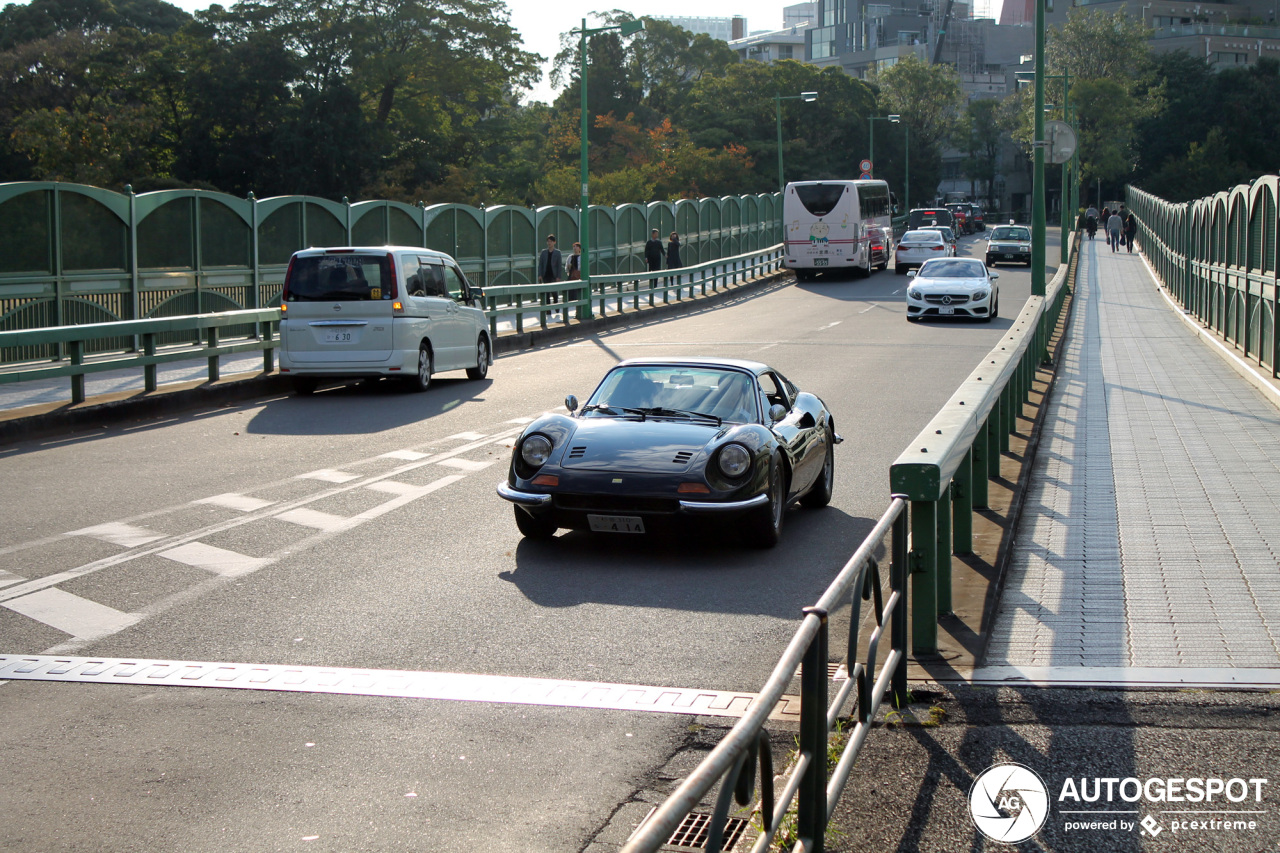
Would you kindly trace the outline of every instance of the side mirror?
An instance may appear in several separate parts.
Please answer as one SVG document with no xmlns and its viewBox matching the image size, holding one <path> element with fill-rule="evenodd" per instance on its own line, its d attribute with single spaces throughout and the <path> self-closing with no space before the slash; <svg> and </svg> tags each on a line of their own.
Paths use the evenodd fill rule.
<svg viewBox="0 0 1280 853">
<path fill-rule="evenodd" d="M 997 279 L 1001 276 L 997 271 L 991 270 L 988 276 L 993 279 Z"/>
<path fill-rule="evenodd" d="M 912 269 L 908 270 L 907 274 L 908 278 L 917 276 L 918 269 Z"/>
<path fill-rule="evenodd" d="M 770 408 L 768 412 L 771 422 L 775 424 L 784 419 L 787 414 L 787 408 L 780 404 L 773 404 Z"/>
<path fill-rule="evenodd" d="M 570 395 L 566 396 L 564 404 L 567 410 L 571 413 L 575 412 L 578 408 L 579 402 L 575 395 Z"/>
</svg>

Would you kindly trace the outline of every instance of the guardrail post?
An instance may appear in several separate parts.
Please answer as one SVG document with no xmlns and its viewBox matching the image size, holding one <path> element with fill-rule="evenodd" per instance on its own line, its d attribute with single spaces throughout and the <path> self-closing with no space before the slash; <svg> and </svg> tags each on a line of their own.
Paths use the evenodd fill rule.
<svg viewBox="0 0 1280 853">
<path fill-rule="evenodd" d="M 937 548 L 936 552 L 937 566 L 936 584 L 937 608 L 935 619 L 938 614 L 950 612 L 952 608 L 952 586 L 951 582 L 952 554 L 952 484 L 948 483 L 944 488 L 936 504 Z"/>
<path fill-rule="evenodd" d="M 971 509 L 989 508 L 988 460 L 990 441 L 989 434 L 990 416 L 979 427 L 971 451 L 970 479 Z"/>
<path fill-rule="evenodd" d="M 275 368 L 274 355 L 274 348 L 271 344 L 275 341 L 275 328 L 276 324 L 268 321 L 259 324 L 259 338 L 264 341 L 263 358 L 263 372 L 266 374 L 274 373 Z"/>
<path fill-rule="evenodd" d="M 72 404 L 79 404 L 85 402 L 85 378 L 83 372 L 71 375 Z M 84 362 L 84 341 L 80 340 L 68 341 L 68 351 L 71 364 L 81 366 Z"/>
<path fill-rule="evenodd" d="M 215 351 L 212 355 L 208 356 L 208 373 L 210 382 L 217 382 L 220 378 L 219 357 Z M 207 330 L 207 345 L 212 351 L 217 349 L 219 336 L 217 327 L 209 327 Z"/>
<path fill-rule="evenodd" d="M 892 686 L 895 707 L 904 708 L 907 699 L 908 617 L 907 585 L 906 581 L 909 570 L 908 549 L 908 507 L 905 502 L 892 528 L 890 578 L 891 592 L 898 591 L 900 598 L 891 616 L 891 628 L 892 648 L 901 653 L 892 678 Z M 892 495 L 895 500 L 906 500 L 905 495 Z"/>
<path fill-rule="evenodd" d="M 937 509 L 934 501 L 911 501 L 911 553 L 910 557 L 912 577 L 911 601 L 912 605 L 912 646 L 914 652 L 935 652 L 937 648 L 937 527 L 936 523 Z"/>
<path fill-rule="evenodd" d="M 988 478 L 994 478 L 1000 476 L 1001 455 L 1000 438 L 1001 410 L 998 402 L 989 415 L 985 427 L 985 431 L 987 442 L 987 466 L 986 473 Z"/>
<path fill-rule="evenodd" d="M 975 478 L 973 474 L 973 446 L 966 452 L 954 476 L 952 490 L 952 501 L 953 551 L 958 554 L 972 554 L 973 526 L 973 490 L 972 485 Z M 975 440 L 975 447 L 981 440 Z"/>
<path fill-rule="evenodd" d="M 144 387 L 146 392 L 151 393 L 156 391 L 158 387 L 158 366 L 154 364 L 146 364 L 144 368 Z M 155 333 L 144 333 L 142 337 L 142 348 L 145 356 L 154 356 L 157 350 Z"/>
<path fill-rule="evenodd" d="M 828 612 L 818 607 L 806 607 L 803 612 L 807 616 L 816 615 L 820 621 L 818 632 L 807 648 L 801 667 L 801 691 L 800 752 L 809 753 L 811 758 L 798 790 L 797 819 L 797 831 L 800 837 L 811 839 L 811 845 L 806 849 L 819 853 L 824 850 L 827 813 L 826 789 L 827 769 L 828 641 Z"/>
<path fill-rule="evenodd" d="M 1001 393 L 1000 409 L 1002 417 L 1001 427 L 999 431 L 999 443 L 1001 452 L 1007 452 L 1010 447 L 1010 437 L 1016 427 L 1015 402 L 1017 395 L 1017 371 Z"/>
</svg>

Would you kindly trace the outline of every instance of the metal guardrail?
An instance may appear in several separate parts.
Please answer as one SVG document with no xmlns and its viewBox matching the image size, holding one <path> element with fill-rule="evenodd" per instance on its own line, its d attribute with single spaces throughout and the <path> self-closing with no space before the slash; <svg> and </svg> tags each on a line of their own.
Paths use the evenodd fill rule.
<svg viewBox="0 0 1280 853">
<path fill-rule="evenodd" d="M 732 796 L 742 806 L 750 801 L 758 762 L 762 795 L 759 812 L 764 830 L 751 848 L 754 853 L 767 850 L 779 830 L 793 799 L 798 795 L 796 830 L 801 840 L 795 850 L 822 851 L 825 830 L 882 701 L 889 689 L 898 707 L 906 702 L 907 625 L 906 618 L 907 504 L 897 497 L 818 602 L 805 610 L 805 618 L 751 708 L 672 795 L 637 830 L 623 847 L 621 853 L 652 853 L 665 845 L 686 815 L 723 779 L 705 848 L 710 853 L 720 852 Z M 787 689 L 798 667 L 801 673 L 801 702 L 798 756 L 775 799 L 771 749 L 764 725 Z M 851 604 L 847 660 L 857 660 L 862 600 L 873 599 L 876 627 L 869 637 L 866 660 L 850 667 L 850 676 L 828 702 L 829 615 L 847 599 Z M 854 690 L 857 721 L 829 782 L 828 778 L 828 736 Z M 882 580 L 875 552 L 886 538 L 890 539 L 890 595 L 882 602 Z M 887 627 L 891 647 L 877 676 L 876 671 L 878 649 Z"/>
<path fill-rule="evenodd" d="M 548 328 L 548 314 L 561 312 L 560 323 L 567 325 L 572 321 L 571 311 L 578 320 L 592 320 L 598 307 L 601 317 L 609 314 L 609 302 L 614 302 L 614 313 L 624 312 L 624 302 L 630 301 L 633 309 L 640 309 L 643 302 L 649 307 L 683 299 L 686 291 L 692 296 L 705 296 L 731 284 L 781 269 L 783 245 L 777 244 L 754 251 L 671 270 L 590 276 L 586 279 L 557 282 L 553 284 L 510 285 L 484 288 L 486 309 L 492 336 L 497 337 L 497 324 L 500 318 L 511 317 L 517 334 L 525 332 L 526 315 L 536 315 L 536 325 L 542 329 Z"/>
<path fill-rule="evenodd" d="M 219 356 L 240 352 L 260 350 L 264 353 L 264 373 L 274 371 L 274 349 L 279 346 L 280 310 L 269 308 L 118 322 L 85 324 L 16 331 L 0 331 L 0 350 L 54 344 L 66 345 L 69 359 L 51 364 L 25 364 L 14 370 L 0 371 L 0 384 L 56 377 L 71 377 L 72 403 L 85 402 L 85 374 L 143 366 L 145 387 L 149 393 L 157 389 L 157 364 L 207 357 L 209 381 L 219 379 Z M 135 352 L 114 354 L 86 361 L 86 343 L 114 338 L 136 338 Z M 202 345 L 159 350 L 156 339 L 167 332 L 197 335 L 203 339 Z M 256 324 L 256 334 L 251 338 L 229 343 L 220 342 L 220 329 Z"/>
<path fill-rule="evenodd" d="M 27 362 L 0 369 L 0 384 L 70 376 L 73 404 L 85 401 L 85 374 L 142 366 L 146 391 L 157 389 L 157 364 L 207 357 L 209 381 L 219 380 L 219 356 L 257 350 L 264 352 L 263 373 L 274 372 L 274 350 L 279 347 L 280 310 L 269 308 L 129 321 L 61 326 L 17 331 L 0 331 L 0 351 L 63 344 L 69 358 L 51 362 Z M 777 271 L 782 265 L 782 244 L 677 270 L 591 277 L 585 281 L 567 281 L 550 284 L 503 286 L 484 289 L 491 335 L 496 339 L 499 318 L 512 317 L 517 333 L 524 332 L 527 315 L 534 314 L 541 329 L 548 327 L 548 314 L 563 310 L 563 324 L 569 325 L 573 308 L 580 320 L 592 320 L 597 305 L 602 317 L 608 313 L 608 302 L 616 300 L 615 311 L 622 312 L 624 300 L 631 299 L 633 308 L 639 309 L 643 300 L 648 306 L 702 296 L 747 279 Z M 89 356 L 90 343 L 133 338 L 132 345 L 114 352 Z M 252 335 L 229 343 L 219 340 L 220 329 L 248 325 L 256 326 Z M 201 345 L 158 346 L 159 336 L 175 333 L 202 340 Z"/>
<path fill-rule="evenodd" d="M 1031 296 L 1000 345 L 989 353 L 890 468 L 890 489 L 911 501 L 913 650 L 920 653 L 937 651 L 937 616 L 951 610 L 951 554 L 972 552 L 972 517 L 975 509 L 987 507 L 989 478 L 999 475 L 1000 453 L 1007 450 L 1021 408 L 1029 398 L 1037 366 L 1045 360 L 1049 340 L 1069 290 L 1067 279 L 1073 263 L 1061 265 L 1043 296 Z M 1071 233 L 1071 253 L 1078 252 L 1078 232 Z"/>
<path fill-rule="evenodd" d="M 972 510 L 986 505 L 988 478 L 999 474 L 1000 455 L 1015 427 L 1018 408 L 1028 399 L 1035 370 L 1047 355 L 1047 344 L 1064 305 L 1072 263 L 1062 265 L 1042 297 L 1031 297 L 1003 342 L 994 348 L 889 470 L 893 496 L 888 509 L 816 604 L 804 609 L 804 618 L 752 707 L 670 797 L 643 822 L 622 849 L 622 853 L 653 853 L 664 846 L 685 817 L 723 780 L 708 830 L 707 853 L 721 851 L 731 798 L 743 807 L 750 803 L 759 764 L 761 800 L 756 808 L 763 828 L 751 853 L 768 850 L 793 800 L 797 800 L 796 851 L 823 853 L 827 825 L 887 692 L 900 708 L 907 701 L 907 607 L 910 594 L 914 652 L 936 651 L 938 615 L 950 609 L 951 555 L 972 551 Z M 801 675 L 801 719 L 797 758 L 775 798 L 771 751 L 764 725 L 798 669 Z M 851 674 L 828 704 L 828 617 L 847 597 L 852 601 L 847 654 Z M 854 690 L 853 728 L 828 781 L 828 738 Z M 857 663 L 862 600 L 873 598 L 876 626 L 868 640 L 866 659 Z M 890 587 L 884 603 L 875 552 L 889 537 Z M 891 648 L 878 673 L 875 665 L 886 625 L 890 628 Z M 1078 251 L 1078 234 L 1072 234 L 1071 252 Z M 913 577 L 910 593 L 905 585 L 908 573 Z"/>
</svg>

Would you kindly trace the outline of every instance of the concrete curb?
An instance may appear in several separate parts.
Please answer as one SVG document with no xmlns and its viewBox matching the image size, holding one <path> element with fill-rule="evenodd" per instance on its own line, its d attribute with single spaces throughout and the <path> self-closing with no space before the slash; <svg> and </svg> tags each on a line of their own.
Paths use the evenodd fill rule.
<svg viewBox="0 0 1280 853">
<path fill-rule="evenodd" d="M 30 406 L 0 412 L 0 445 L 44 438 L 183 412 L 202 407 L 230 405 L 265 396 L 292 394 L 292 378 L 278 374 L 235 374 L 216 382 L 196 381 L 166 385 L 154 392 L 130 391 L 92 397 L 81 404 L 62 402 Z M 655 321 L 716 306 L 732 299 L 776 283 L 788 274 L 785 268 L 768 275 L 728 286 L 714 293 L 641 309 L 630 309 L 589 320 L 518 333 L 502 333 L 494 343 L 495 355 L 513 353 L 605 332 L 642 322 Z"/>
</svg>

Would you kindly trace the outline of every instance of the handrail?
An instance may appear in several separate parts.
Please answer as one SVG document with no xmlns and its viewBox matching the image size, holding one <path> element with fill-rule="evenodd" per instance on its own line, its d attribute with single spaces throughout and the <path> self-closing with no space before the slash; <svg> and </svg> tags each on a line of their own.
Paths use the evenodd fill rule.
<svg viewBox="0 0 1280 853">
<path fill-rule="evenodd" d="M 825 828 L 883 698 L 890 688 L 899 707 L 906 702 L 906 501 L 895 495 L 884 514 L 815 605 L 804 609 L 804 618 L 754 702 L 731 730 L 666 801 L 631 835 L 621 853 L 652 853 L 663 847 L 681 822 L 721 779 L 723 783 L 710 826 L 707 853 L 720 853 L 730 792 L 741 806 L 749 802 L 757 760 L 760 765 L 762 798 L 759 808 L 764 830 L 751 850 L 755 853 L 768 849 L 793 799 L 799 796 L 797 831 L 820 851 Z M 827 695 L 828 617 L 848 596 L 851 601 L 848 660 L 855 660 L 859 643 L 861 602 L 874 594 L 877 629 L 873 632 L 865 661 L 850 668 L 850 678 L 829 704 Z M 765 725 L 799 668 L 801 672 L 801 727 L 799 755 L 775 801 L 772 776 L 772 758 Z M 852 690 L 858 690 L 858 721 L 829 784 L 827 780 L 827 738 Z M 890 597 L 881 607 L 879 567 L 873 555 L 885 538 L 891 538 Z M 886 623 L 891 624 L 891 649 L 874 683 L 876 647 Z"/>
</svg>

